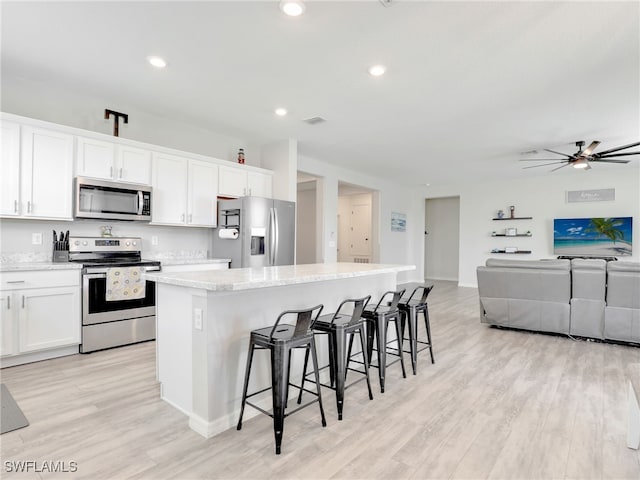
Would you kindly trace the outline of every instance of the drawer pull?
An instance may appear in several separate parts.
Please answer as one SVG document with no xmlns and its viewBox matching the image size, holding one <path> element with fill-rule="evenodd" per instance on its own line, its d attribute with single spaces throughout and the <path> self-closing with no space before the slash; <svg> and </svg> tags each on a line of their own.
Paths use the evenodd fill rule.
<svg viewBox="0 0 640 480">
<path fill-rule="evenodd" d="M 10 310 L 11 308 L 11 296 L 7 296 L 7 310 Z"/>
<path fill-rule="evenodd" d="M 26 296 L 22 295 L 22 307 L 24 310 L 25 306 L 25 297 Z"/>
<path fill-rule="evenodd" d="M 25 280 L 16 280 L 14 281 L 8 281 L 5 283 L 12 284 L 16 284 L 25 283 Z"/>
</svg>

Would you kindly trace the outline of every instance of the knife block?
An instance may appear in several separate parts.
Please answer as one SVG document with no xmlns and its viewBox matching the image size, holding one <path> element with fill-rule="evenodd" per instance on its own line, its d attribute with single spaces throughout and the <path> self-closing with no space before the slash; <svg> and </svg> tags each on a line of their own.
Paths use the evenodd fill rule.
<svg viewBox="0 0 640 480">
<path fill-rule="evenodd" d="M 67 251 L 54 250 L 53 253 L 52 261 L 55 263 L 63 263 L 61 262 L 67 263 L 69 260 L 69 252 Z"/>
</svg>

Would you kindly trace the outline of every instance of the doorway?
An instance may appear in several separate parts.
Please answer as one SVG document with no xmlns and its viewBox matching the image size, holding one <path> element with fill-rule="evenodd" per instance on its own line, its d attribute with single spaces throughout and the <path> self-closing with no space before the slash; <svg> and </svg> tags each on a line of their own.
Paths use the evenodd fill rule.
<svg viewBox="0 0 640 480">
<path fill-rule="evenodd" d="M 317 254 L 317 240 L 318 234 L 317 227 L 318 221 L 317 208 L 318 178 L 298 171 L 297 178 L 296 221 L 296 253 L 295 264 L 305 264 L 318 263 Z"/>
<path fill-rule="evenodd" d="M 374 258 L 375 232 L 373 226 L 373 191 L 369 189 L 355 185 L 339 182 L 338 187 L 338 230 L 337 257 L 339 262 L 364 263 L 372 263 Z"/>
<path fill-rule="evenodd" d="M 424 255 L 425 263 L 424 267 L 425 279 L 435 280 L 458 281 L 459 269 L 459 230 L 460 208 L 460 197 L 425 199 L 425 251 Z"/>
</svg>

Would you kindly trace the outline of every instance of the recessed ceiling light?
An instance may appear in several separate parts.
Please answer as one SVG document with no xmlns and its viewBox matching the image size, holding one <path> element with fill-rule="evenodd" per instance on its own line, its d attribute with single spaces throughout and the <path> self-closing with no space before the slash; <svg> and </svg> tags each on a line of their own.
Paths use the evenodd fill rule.
<svg viewBox="0 0 640 480">
<path fill-rule="evenodd" d="M 287 111 L 285 108 L 276 108 L 275 110 L 275 114 L 279 116 L 283 116 L 287 115 L 288 112 Z"/>
<path fill-rule="evenodd" d="M 300 0 L 281 0 L 280 4 L 280 8 L 282 12 L 289 16 L 298 16 L 305 12 L 305 7 L 304 3 Z"/>
<path fill-rule="evenodd" d="M 153 66 L 159 68 L 163 68 L 167 66 L 167 62 L 163 59 L 160 57 L 154 56 L 150 56 L 148 57 L 147 58 L 148 62 Z"/>
<path fill-rule="evenodd" d="M 375 76 L 379 76 L 383 75 L 386 71 L 386 67 L 383 65 L 375 65 L 371 67 L 370 67 L 368 71 L 370 75 Z"/>
</svg>

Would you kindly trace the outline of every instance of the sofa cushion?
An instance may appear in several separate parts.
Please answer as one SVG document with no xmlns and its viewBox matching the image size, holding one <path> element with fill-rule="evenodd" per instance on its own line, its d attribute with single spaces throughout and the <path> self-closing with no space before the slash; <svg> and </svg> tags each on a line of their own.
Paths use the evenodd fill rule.
<svg viewBox="0 0 640 480">
<path fill-rule="evenodd" d="M 640 263 L 632 262 L 609 262 L 607 266 L 607 292 L 606 299 L 607 307 L 616 307 L 636 309 L 640 309 Z"/>
</svg>

